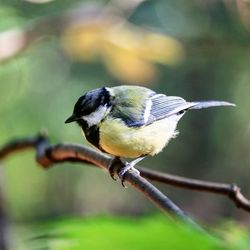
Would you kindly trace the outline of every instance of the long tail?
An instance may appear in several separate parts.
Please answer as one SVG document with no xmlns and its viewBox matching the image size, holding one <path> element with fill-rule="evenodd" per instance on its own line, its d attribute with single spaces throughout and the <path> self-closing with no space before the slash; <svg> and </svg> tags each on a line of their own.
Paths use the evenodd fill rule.
<svg viewBox="0 0 250 250">
<path fill-rule="evenodd" d="M 189 103 L 194 105 L 191 105 L 190 109 L 199 109 L 212 107 L 223 106 L 237 106 L 234 104 L 229 102 L 223 101 L 216 101 L 210 100 L 212 101 L 201 101 L 193 102 Z"/>
</svg>

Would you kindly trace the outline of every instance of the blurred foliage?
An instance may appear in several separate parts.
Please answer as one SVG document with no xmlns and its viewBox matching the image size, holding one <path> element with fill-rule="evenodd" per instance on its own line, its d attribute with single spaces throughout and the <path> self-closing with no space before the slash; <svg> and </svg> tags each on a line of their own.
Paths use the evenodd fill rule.
<svg viewBox="0 0 250 250">
<path fill-rule="evenodd" d="M 245 250 L 249 249 L 250 239 L 247 230 L 235 224 L 226 223 L 217 230 L 219 235 L 223 227 L 223 232 L 228 231 L 221 239 L 217 236 L 209 236 L 193 230 L 184 225 L 179 224 L 170 221 L 162 216 L 152 216 L 141 219 L 137 218 L 115 217 L 100 216 L 93 218 L 81 219 L 77 218 L 73 219 L 64 219 L 23 226 L 16 227 L 13 231 L 16 236 L 17 240 L 10 245 L 11 249 L 25 250 L 36 249 L 61 250 L 65 249 L 69 250 L 92 249 L 115 249 L 119 250 L 126 249 L 169 249 L 181 250 L 185 249 L 202 250 Z M 228 237 L 230 231 L 230 237 Z"/>
<path fill-rule="evenodd" d="M 118 84 L 135 84 L 146 85 L 156 91 L 172 95 L 180 95 L 188 100 L 217 99 L 230 101 L 237 104 L 237 108 L 233 109 L 222 108 L 188 112 L 179 124 L 180 135 L 159 155 L 145 160 L 142 164 L 147 167 L 155 166 L 163 171 L 195 178 L 238 184 L 246 196 L 250 198 L 249 172 L 250 124 L 249 110 L 250 102 L 250 62 L 249 5 L 248 1 L 199 0 L 191 1 L 172 0 L 84 1 L 63 0 L 57 1 L 35 1 L 1 0 L 0 5 L 0 73 L 0 145 L 13 138 L 35 135 L 41 128 L 46 128 L 53 143 L 62 142 L 85 143 L 77 126 L 65 126 L 64 121 L 71 113 L 76 99 L 88 90 L 103 86 L 114 86 Z M 158 210 L 151 203 L 131 188 L 124 189 L 99 170 L 79 164 L 64 164 L 45 171 L 36 165 L 33 151 L 12 156 L 1 165 L 1 184 L 5 210 L 10 221 L 15 222 L 27 222 L 51 217 L 78 214 L 89 215 L 100 214 L 144 215 Z M 175 202 L 192 216 L 211 224 L 222 218 L 235 219 L 250 226 L 249 214 L 239 210 L 228 200 L 215 195 L 203 194 L 159 185 L 160 189 L 167 193 Z M 234 241 L 234 235 L 238 233 L 231 230 L 227 237 Z M 215 244 L 205 240 L 209 246 Z M 172 236 L 167 238 L 171 245 Z"/>
<path fill-rule="evenodd" d="M 86 61 L 92 61 L 98 59 L 102 59 L 105 64 L 112 75 L 121 80 L 129 82 L 149 82 L 153 81 L 156 75 L 156 67 L 152 64 L 156 62 L 164 64 L 175 64 L 183 58 L 183 49 L 178 41 L 168 36 L 147 31 L 131 25 L 118 20 L 107 20 L 103 19 L 85 24 L 86 23 L 74 24 L 66 29 L 64 36 L 63 42 L 66 52 L 74 59 Z"/>
</svg>

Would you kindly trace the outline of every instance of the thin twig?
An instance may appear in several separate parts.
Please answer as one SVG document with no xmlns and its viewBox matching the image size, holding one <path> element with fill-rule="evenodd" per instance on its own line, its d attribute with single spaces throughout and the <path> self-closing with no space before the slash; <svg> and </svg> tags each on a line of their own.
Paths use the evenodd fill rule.
<svg viewBox="0 0 250 250">
<path fill-rule="evenodd" d="M 39 135 L 38 137 L 26 138 L 28 139 L 15 140 L 5 145 L 0 151 L 0 159 L 4 158 L 11 153 L 21 149 L 36 147 L 37 155 L 37 160 L 42 166 L 47 167 L 55 163 L 66 161 L 75 162 L 83 162 L 90 163 L 96 166 L 107 169 L 111 162 L 112 158 L 95 150 L 82 145 L 72 144 L 65 144 L 49 145 L 45 135 Z M 210 182 L 192 179 L 164 173 L 143 168 L 138 168 L 141 174 L 141 176 L 149 180 L 160 182 L 182 188 L 191 189 L 196 191 L 209 192 L 224 195 L 230 198 L 235 203 L 237 207 L 249 212 L 250 212 L 250 201 L 244 197 L 240 191 L 240 188 L 235 184 L 230 184 Z M 125 176 L 125 180 L 129 182 L 137 188 L 134 180 L 139 177 L 130 172 Z M 160 207 L 165 205 L 159 205 L 159 201 L 154 201 Z M 141 177 L 139 183 L 143 184 Z M 164 203 L 164 198 L 160 201 Z M 172 207 L 170 210 L 174 210 Z M 176 214 L 176 211 L 172 212 Z"/>
<path fill-rule="evenodd" d="M 214 182 L 199 180 L 178 176 L 157 171 L 147 169 L 143 168 L 138 168 L 138 169 L 143 177 L 149 180 L 155 181 L 171 185 L 182 188 L 194 190 L 194 191 L 207 192 L 219 194 L 227 196 L 234 202 L 237 207 L 249 212 L 250 212 L 250 200 L 244 197 L 240 190 L 240 187 L 237 186 L 237 184 L 230 184 Z"/>
</svg>

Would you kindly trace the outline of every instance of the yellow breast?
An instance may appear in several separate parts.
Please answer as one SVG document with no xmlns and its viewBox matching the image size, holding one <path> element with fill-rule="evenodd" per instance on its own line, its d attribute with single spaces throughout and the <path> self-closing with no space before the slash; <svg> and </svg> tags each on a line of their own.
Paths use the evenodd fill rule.
<svg viewBox="0 0 250 250">
<path fill-rule="evenodd" d="M 176 135 L 175 128 L 176 130 L 176 123 L 171 122 L 168 118 L 163 119 L 155 122 L 147 126 L 142 127 L 138 128 L 131 127 L 127 127 L 121 119 L 110 120 L 108 117 L 105 121 L 103 121 L 100 127 L 100 146 L 108 153 L 117 156 L 123 157 L 134 158 L 138 157 L 142 155 L 153 155 L 159 153 L 168 142 L 172 138 Z"/>
</svg>

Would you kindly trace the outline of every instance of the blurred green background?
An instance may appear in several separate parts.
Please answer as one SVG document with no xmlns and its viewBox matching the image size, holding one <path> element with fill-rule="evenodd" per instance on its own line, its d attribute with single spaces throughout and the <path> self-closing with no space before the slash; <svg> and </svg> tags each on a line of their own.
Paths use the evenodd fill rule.
<svg viewBox="0 0 250 250">
<path fill-rule="evenodd" d="M 35 0 L 0 0 L 0 116 L 0 146 L 11 139 L 35 135 L 43 128 L 47 130 L 52 143 L 64 142 L 84 143 L 79 126 L 65 126 L 64 121 L 71 113 L 75 102 L 79 96 L 91 89 L 103 86 L 115 86 L 121 84 L 133 84 L 146 86 L 156 91 L 170 95 L 178 95 L 188 100 L 216 99 L 229 101 L 237 104 L 237 108 L 221 108 L 188 112 L 179 124 L 180 135 L 159 155 L 145 160 L 141 165 L 151 168 L 153 166 L 162 171 L 188 177 L 220 182 L 237 183 L 246 197 L 250 197 L 250 153 L 250 118 L 249 114 L 250 98 L 250 2 L 246 0 L 229 1 L 217 0 L 213 1 L 207 0 L 184 1 L 178 0 L 115 0 L 111 1 Z M 158 209 L 151 204 L 144 196 L 131 188 L 125 189 L 117 183 L 112 181 L 108 174 L 98 169 L 78 164 L 63 164 L 45 171 L 36 164 L 33 151 L 12 155 L 1 166 L 1 182 L 2 204 L 9 220 L 15 224 L 65 216 L 107 214 L 129 216 L 142 216 L 158 213 Z M 158 186 L 185 211 L 197 220 L 211 225 L 221 221 L 234 219 L 246 226 L 250 225 L 249 214 L 236 208 L 226 197 L 179 189 L 164 185 Z"/>
</svg>

